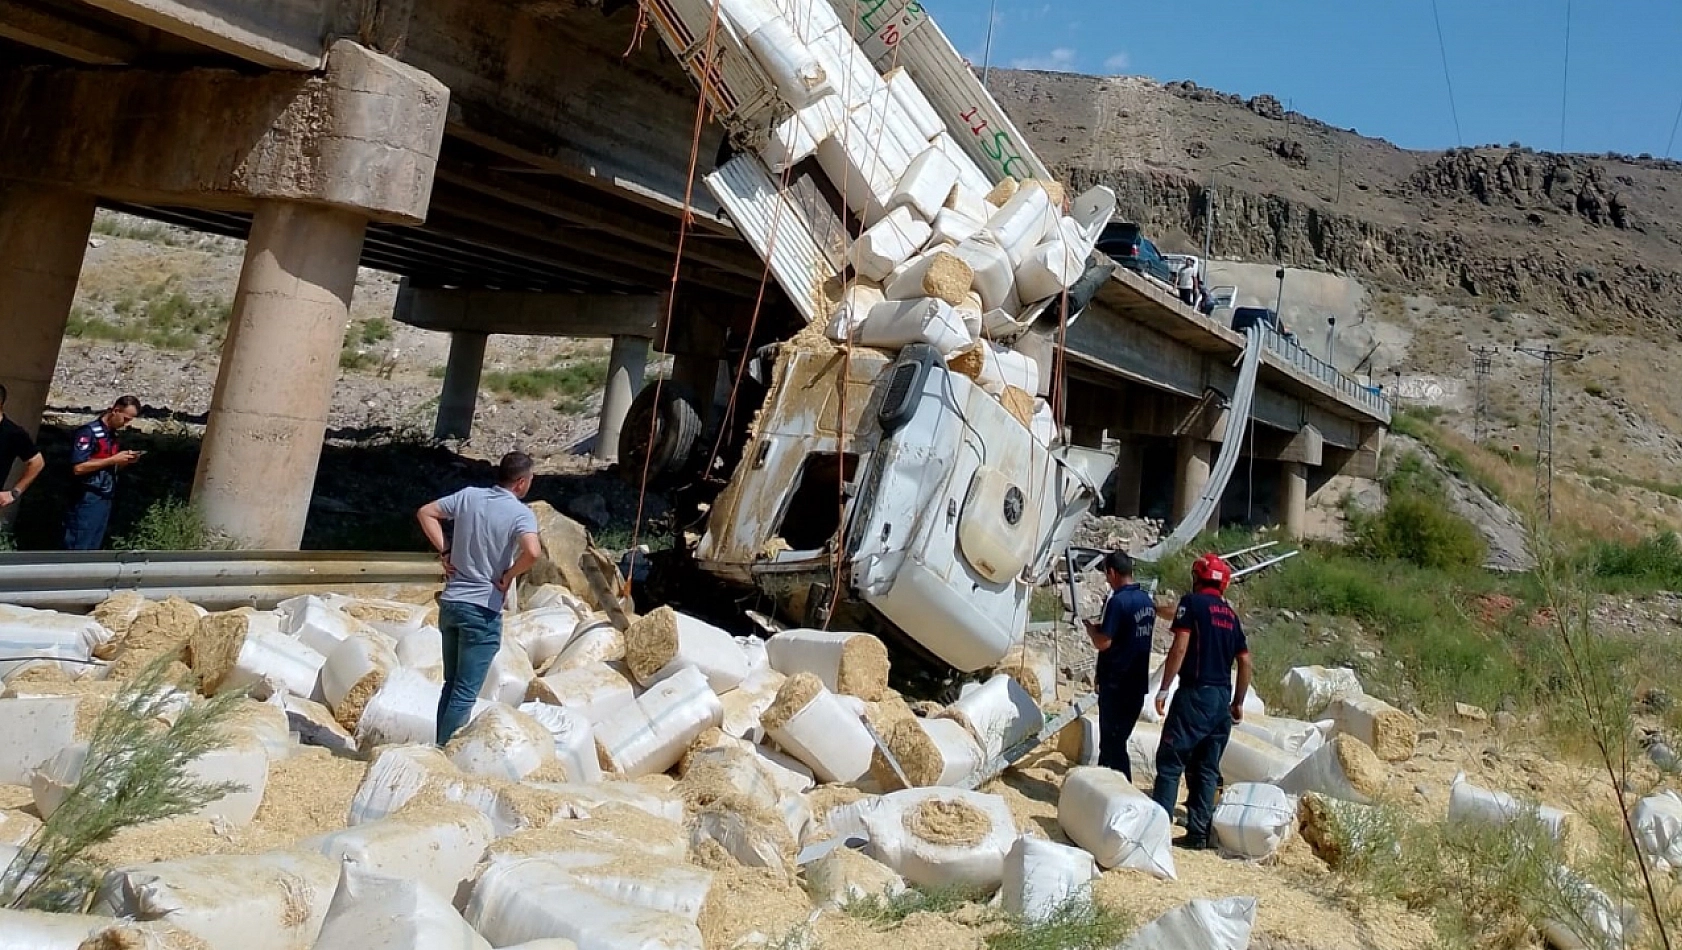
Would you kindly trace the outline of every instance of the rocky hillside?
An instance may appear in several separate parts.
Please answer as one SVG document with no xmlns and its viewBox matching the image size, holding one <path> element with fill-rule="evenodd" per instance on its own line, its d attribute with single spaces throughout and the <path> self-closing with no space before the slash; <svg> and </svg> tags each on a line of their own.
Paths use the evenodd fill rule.
<svg viewBox="0 0 1682 950">
<path fill-rule="evenodd" d="M 1537 311 L 1574 330 L 1649 334 L 1672 343 L 1682 331 L 1682 163 L 1644 157 L 1557 155 L 1518 147 L 1491 146 L 1436 152 L 1411 151 L 1288 111 L 1271 95 L 1245 99 L 1183 82 L 1165 84 L 1134 77 L 1101 78 L 1059 73 L 995 71 L 992 89 L 1054 169 L 1078 187 L 1102 182 L 1117 190 L 1123 214 L 1145 223 L 1170 250 L 1201 247 L 1206 191 L 1212 175 L 1219 201 L 1214 238 L 1214 254 L 1345 272 L 1392 289 Z"/>
</svg>

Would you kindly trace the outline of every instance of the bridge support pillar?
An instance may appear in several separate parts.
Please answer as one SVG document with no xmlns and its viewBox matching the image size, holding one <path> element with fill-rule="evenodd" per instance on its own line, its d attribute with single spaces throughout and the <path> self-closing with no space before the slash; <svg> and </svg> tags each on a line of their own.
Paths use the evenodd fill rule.
<svg viewBox="0 0 1682 950">
<path fill-rule="evenodd" d="M 1177 442 L 1176 491 L 1174 510 L 1176 522 L 1184 520 L 1196 505 L 1210 478 L 1213 453 L 1213 443 L 1192 437 L 1180 437 Z M 1219 510 L 1210 516 L 1210 524 L 1218 526 Z"/>
<path fill-rule="evenodd" d="M 1111 515 L 1124 518 L 1136 518 L 1140 516 L 1143 475 L 1143 454 L 1139 443 L 1136 439 L 1123 437 L 1120 441 L 1120 449 L 1113 475 L 1113 483 L 1110 511 Z"/>
<path fill-rule="evenodd" d="M 1303 462 L 1283 461 L 1281 465 L 1278 487 L 1277 509 L 1280 526 L 1287 537 L 1293 540 L 1299 540 L 1305 535 L 1308 488 L 1308 468 Z"/>
<path fill-rule="evenodd" d="M 53 187 L 14 182 L 0 183 L 0 324 L 5 341 L 0 346 L 0 383 L 8 390 L 4 414 L 34 436 L 37 432 L 58 358 L 93 219 L 95 199 L 90 195 Z M 0 482 L 7 482 L 10 473 L 0 470 Z"/>
<path fill-rule="evenodd" d="M 192 492 L 209 525 L 245 546 L 263 549 L 296 549 L 301 543 L 325 430 L 367 221 L 364 217 L 338 209 L 287 202 L 260 204 L 252 223 Z"/>
<path fill-rule="evenodd" d="M 451 332 L 450 348 L 436 417 L 434 436 L 438 439 L 467 439 L 471 433 L 488 334 L 480 332 L 458 330 Z"/>
<path fill-rule="evenodd" d="M 619 441 L 624 420 L 635 396 L 642 389 L 644 372 L 649 352 L 649 341 L 645 337 L 620 335 L 613 338 L 594 454 L 598 459 L 613 460 L 617 458 Z"/>
</svg>

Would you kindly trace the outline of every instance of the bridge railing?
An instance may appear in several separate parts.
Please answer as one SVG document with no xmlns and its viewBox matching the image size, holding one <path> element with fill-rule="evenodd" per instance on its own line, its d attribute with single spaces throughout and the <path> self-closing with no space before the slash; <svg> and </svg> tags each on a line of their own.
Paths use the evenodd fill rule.
<svg viewBox="0 0 1682 950">
<path fill-rule="evenodd" d="M 1370 410 L 1388 422 L 1392 409 L 1391 402 L 1378 389 L 1366 385 L 1312 354 L 1293 337 L 1287 337 L 1270 325 L 1264 329 L 1263 340 L 1266 347 L 1305 374 L 1318 379 L 1336 390 L 1351 401 Z"/>
</svg>

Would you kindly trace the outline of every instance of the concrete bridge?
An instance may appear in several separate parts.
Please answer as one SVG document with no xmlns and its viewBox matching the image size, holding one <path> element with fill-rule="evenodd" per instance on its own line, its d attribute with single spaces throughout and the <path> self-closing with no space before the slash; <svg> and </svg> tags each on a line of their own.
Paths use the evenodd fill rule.
<svg viewBox="0 0 1682 950">
<path fill-rule="evenodd" d="M 248 242 L 193 492 L 212 524 L 256 547 L 295 548 L 301 538 L 358 265 L 404 275 L 398 318 L 453 335 L 437 429 L 442 436 L 467 434 L 487 333 L 612 337 L 615 342 L 598 452 L 610 455 L 653 339 L 675 357 L 674 375 L 708 392 L 726 351 L 786 336 L 798 318 L 692 177 L 712 170 L 721 152 L 721 129 L 697 122 L 697 91 L 652 35 L 638 40 L 633 0 L 0 0 L 0 328 L 0 379 L 12 392 L 7 414 L 35 430 L 56 363 L 96 205 L 103 205 L 244 238 Z M 1126 449 L 1114 493 L 1117 512 L 1132 513 L 1168 491 L 1181 511 L 1206 480 L 1242 338 L 1185 308 L 1158 286 L 1121 271 L 1066 333 L 1071 435 L 1080 441 L 1119 439 Z M 1274 479 L 1280 520 L 1300 531 L 1306 494 L 1332 474 L 1372 472 L 1389 407 L 1283 339 L 1271 340 L 1246 449 Z M 684 204 L 694 208 L 678 273 L 673 273 Z"/>
</svg>

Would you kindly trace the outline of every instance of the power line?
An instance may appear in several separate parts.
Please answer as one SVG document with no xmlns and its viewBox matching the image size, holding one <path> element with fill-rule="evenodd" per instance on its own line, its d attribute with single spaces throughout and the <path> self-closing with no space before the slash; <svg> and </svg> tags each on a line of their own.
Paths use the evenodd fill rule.
<svg viewBox="0 0 1682 950">
<path fill-rule="evenodd" d="M 1446 52 L 1446 46 L 1439 13 L 1437 0 L 1432 0 L 1432 9 L 1439 46 L 1441 59 L 1457 141 L 1457 145 L 1463 145 L 1464 141 L 1458 117 L 1455 97 Z"/>
<path fill-rule="evenodd" d="M 1562 86 L 1560 132 L 1560 152 L 1565 152 L 1567 106 L 1568 100 L 1571 21 L 1571 0 L 1566 0 L 1564 64 L 1562 72 Z"/>
<path fill-rule="evenodd" d="M 1678 126 L 1682 124 L 1682 102 L 1679 102 L 1678 108 L 1669 137 L 1664 155 L 1665 158 L 1669 158 L 1672 154 L 1672 150 L 1677 134 Z"/>
</svg>

